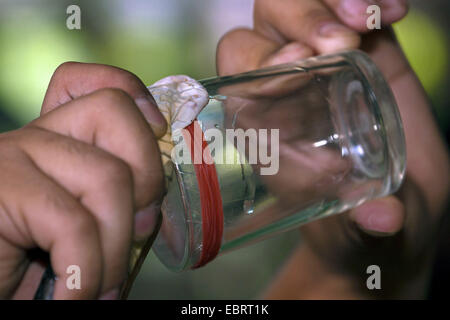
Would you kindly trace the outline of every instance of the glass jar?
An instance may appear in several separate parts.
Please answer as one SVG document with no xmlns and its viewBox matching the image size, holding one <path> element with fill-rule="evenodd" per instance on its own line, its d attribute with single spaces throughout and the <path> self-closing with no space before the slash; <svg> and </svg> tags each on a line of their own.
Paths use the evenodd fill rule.
<svg viewBox="0 0 450 320">
<path fill-rule="evenodd" d="M 162 205 L 163 222 L 153 247 L 155 254 L 171 270 L 178 271 L 199 267 L 212 260 L 215 256 L 296 227 L 313 220 L 348 210 L 368 200 L 389 195 L 398 189 L 404 177 L 406 161 L 405 141 L 401 120 L 393 95 L 380 72 L 366 54 L 357 50 L 332 55 L 315 57 L 292 63 L 230 76 L 201 80 L 210 97 L 209 103 L 198 116 L 190 133 L 197 131 L 192 139 L 187 131 L 174 136 L 175 149 L 165 167 L 168 193 Z M 203 139 L 202 163 L 196 164 L 185 160 L 194 158 L 195 137 Z"/>
</svg>

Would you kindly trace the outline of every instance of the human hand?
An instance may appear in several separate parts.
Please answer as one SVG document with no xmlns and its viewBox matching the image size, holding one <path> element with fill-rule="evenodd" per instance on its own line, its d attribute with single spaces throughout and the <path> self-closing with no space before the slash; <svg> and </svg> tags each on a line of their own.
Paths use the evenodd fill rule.
<svg viewBox="0 0 450 320">
<path fill-rule="evenodd" d="M 0 254 L 0 298 L 32 298 L 42 275 L 43 267 L 29 255 L 30 250 L 37 248 L 49 252 L 52 266 L 57 277 L 54 299 L 69 299 L 118 298 L 119 289 L 126 277 L 131 244 L 133 239 L 144 239 L 152 233 L 159 211 L 160 202 L 164 192 L 164 182 L 159 150 L 155 139 L 165 134 L 166 126 L 165 121 L 144 84 L 133 74 L 117 68 L 101 65 L 74 63 L 65 63 L 58 68 L 53 76 L 44 100 L 40 117 L 18 130 L 0 134 Z M 70 290 L 66 288 L 67 270 L 68 265 L 78 265 L 81 271 L 81 290 Z"/>
<path fill-rule="evenodd" d="M 383 297 L 406 296 L 417 297 L 423 295 L 435 245 L 434 234 L 441 216 L 444 211 L 449 190 L 449 158 L 444 144 L 440 136 L 424 91 L 396 41 L 389 26 L 407 14 L 407 1 L 380 1 L 383 30 L 371 32 L 366 28 L 366 8 L 370 3 L 366 1 L 314 0 L 287 0 L 281 1 L 255 0 L 254 29 L 237 29 L 225 35 L 219 44 L 217 52 L 217 68 L 220 75 L 227 75 L 296 60 L 318 54 L 331 53 L 342 50 L 361 48 L 368 53 L 383 73 L 395 95 L 403 121 L 406 137 L 408 159 L 406 180 L 402 188 L 395 195 L 370 201 L 346 213 L 312 223 L 302 228 L 304 241 L 269 291 L 269 298 L 340 298 L 369 296 L 365 281 L 367 265 L 378 264 L 383 273 Z"/>
</svg>

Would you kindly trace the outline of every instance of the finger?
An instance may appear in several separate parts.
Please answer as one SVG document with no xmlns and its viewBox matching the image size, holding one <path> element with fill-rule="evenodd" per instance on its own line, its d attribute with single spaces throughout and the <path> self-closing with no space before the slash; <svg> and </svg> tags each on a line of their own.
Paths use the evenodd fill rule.
<svg viewBox="0 0 450 320">
<path fill-rule="evenodd" d="M 349 217 L 364 231 L 370 234 L 378 236 L 385 236 L 392 235 L 400 231 L 403 227 L 405 220 L 405 209 L 403 204 L 399 199 L 394 196 L 389 196 L 387 197 L 373 200 L 365 203 L 351 210 L 350 209 Z"/>
<path fill-rule="evenodd" d="M 360 32 L 365 32 L 370 31 L 367 27 L 367 21 L 374 11 L 368 10 L 368 6 L 377 5 L 380 9 L 381 25 L 387 26 L 402 19 L 408 12 L 408 0 L 381 0 L 377 1 L 363 0 L 323 0 L 338 17 L 341 21 L 351 28 Z"/>
<path fill-rule="evenodd" d="M 162 198 L 164 191 L 163 173 L 159 149 L 152 131 L 128 94 L 118 89 L 103 89 L 72 101 L 52 111 L 32 122 L 29 126 L 35 126 L 67 136 L 98 147 L 124 161 L 131 169 L 135 202 L 135 209 L 141 209 Z"/>
<path fill-rule="evenodd" d="M 54 299 L 92 299 L 98 296 L 101 285 L 103 262 L 99 235 L 96 222 L 91 214 L 67 192 L 52 181 L 38 170 L 31 161 L 21 161 L 2 163 L 2 182 L 0 189 L 2 208 L 11 219 L 4 219 L 1 226 L 2 236 L 19 249 L 30 249 L 37 246 L 50 253 L 51 264 L 57 277 L 54 295 Z M 71 290 L 66 285 L 69 275 L 67 271 L 70 265 L 78 266 L 80 270 L 80 288 Z"/>
<path fill-rule="evenodd" d="M 426 94 L 422 85 L 409 64 L 393 34 L 389 28 L 365 36 L 362 48 L 369 53 L 387 80 L 392 90 L 399 109 L 405 133 L 407 156 L 407 176 L 421 186 L 426 197 L 427 203 L 432 214 L 444 211 L 449 188 L 448 178 L 449 166 L 449 157 L 445 143 L 440 133 Z M 424 158 L 424 154 L 429 155 Z"/>
<path fill-rule="evenodd" d="M 54 73 L 48 87 L 42 106 L 41 114 L 45 114 L 60 105 L 103 88 L 117 88 L 126 92 L 132 97 L 142 113 L 150 124 L 155 135 L 158 139 L 165 134 L 167 128 L 167 124 L 163 116 L 160 112 L 155 101 L 146 87 L 138 77 L 130 72 L 116 67 L 106 65 L 71 62 L 66 62 L 59 66 Z"/>
<path fill-rule="evenodd" d="M 294 42 L 282 46 L 278 43 L 263 36 L 249 29 L 240 28 L 242 29 L 236 29 L 226 34 L 219 43 L 217 49 L 217 69 L 219 75 L 228 75 L 257 69 L 263 67 L 285 63 L 305 58 L 310 56 L 314 53 L 309 47 L 300 43 Z"/>
<path fill-rule="evenodd" d="M 134 239 L 139 242 L 145 240 L 155 232 L 157 232 L 156 228 L 158 220 L 161 215 L 161 201 L 155 201 L 147 207 L 137 212 L 135 216 L 134 225 Z"/>
<path fill-rule="evenodd" d="M 100 149 L 79 141 L 38 128 L 24 128 L 26 138 L 19 141 L 20 145 L 32 159 L 36 166 L 81 202 L 83 206 L 89 210 L 96 219 L 100 236 L 103 255 L 104 267 L 102 281 L 102 293 L 117 289 L 125 279 L 132 239 L 134 206 L 133 201 L 133 183 L 129 167 L 121 160 Z M 47 148 L 42 149 L 43 143 Z"/>
<path fill-rule="evenodd" d="M 266 37 L 281 44 L 285 44 L 289 42 L 296 41 L 304 44 L 314 49 L 317 53 L 322 54 L 348 49 L 358 48 L 360 43 L 360 37 L 357 32 L 349 28 L 339 21 L 330 9 L 320 1 L 314 0 L 288 0 L 282 1 L 260 0 L 255 3 L 254 16 L 254 27 L 257 32 Z"/>
</svg>

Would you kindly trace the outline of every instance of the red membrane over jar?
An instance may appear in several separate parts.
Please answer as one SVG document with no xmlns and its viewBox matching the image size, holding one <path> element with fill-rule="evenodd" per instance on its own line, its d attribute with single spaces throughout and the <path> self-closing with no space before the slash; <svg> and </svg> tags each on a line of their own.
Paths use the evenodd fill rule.
<svg viewBox="0 0 450 320">
<path fill-rule="evenodd" d="M 176 271 L 197 268 L 211 261 L 216 255 L 260 240 L 316 219 L 347 210 L 373 198 L 382 197 L 395 192 L 403 181 L 406 161 L 405 144 L 400 116 L 393 96 L 381 74 L 367 56 L 359 50 L 312 58 L 285 65 L 258 70 L 243 74 L 200 81 L 208 91 L 210 100 L 195 122 L 174 137 L 176 146 L 171 161 L 166 162 L 167 195 L 162 205 L 163 223 L 153 247 L 154 252 L 169 269 Z M 204 161 L 194 164 L 185 162 L 187 152 L 191 161 L 196 153 L 192 147 L 196 144 Z M 239 129 L 245 139 L 238 142 Z"/>
</svg>

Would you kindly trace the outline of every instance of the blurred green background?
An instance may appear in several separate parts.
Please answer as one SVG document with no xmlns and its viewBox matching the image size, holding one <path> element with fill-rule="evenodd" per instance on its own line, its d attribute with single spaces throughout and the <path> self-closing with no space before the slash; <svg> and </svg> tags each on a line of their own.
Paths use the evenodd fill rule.
<svg viewBox="0 0 450 320">
<path fill-rule="evenodd" d="M 112 0 L 88 1 L 0 0 L 0 132 L 17 128 L 38 116 L 46 88 L 53 72 L 58 65 L 66 61 L 94 62 L 114 65 L 129 70 L 137 75 L 148 85 L 164 76 L 172 74 L 187 74 L 198 79 L 215 75 L 215 47 L 222 34 L 234 26 L 251 26 L 252 0 L 132 0 L 124 1 Z M 133 290 L 130 298 L 149 299 L 171 298 L 176 299 L 238 299 L 258 297 L 301 238 L 299 233 L 294 231 L 220 257 L 207 266 L 199 270 L 175 274 L 165 269 L 153 254 L 149 255 Z M 412 9 L 407 18 L 395 26 L 401 44 L 428 93 L 443 133 L 448 139 L 450 114 L 449 97 L 449 21 L 450 3 L 446 0 L 412 1 Z M 66 25 L 66 9 L 72 3 L 81 7 L 81 30 L 67 30 Z"/>
</svg>

